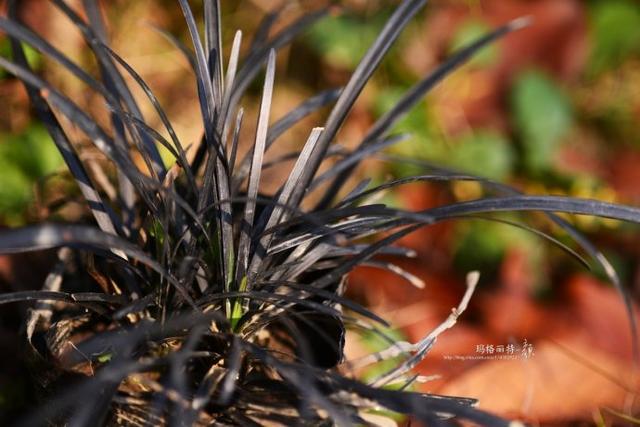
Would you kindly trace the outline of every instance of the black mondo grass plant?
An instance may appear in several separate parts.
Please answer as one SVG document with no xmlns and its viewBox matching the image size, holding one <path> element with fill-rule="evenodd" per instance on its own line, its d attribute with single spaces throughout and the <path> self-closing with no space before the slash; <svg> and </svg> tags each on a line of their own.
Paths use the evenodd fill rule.
<svg viewBox="0 0 640 427">
<path fill-rule="evenodd" d="M 353 151 L 335 151 L 331 145 L 363 88 L 411 18 L 426 4 L 425 0 L 401 0 L 343 88 L 328 90 L 305 101 L 275 122 L 270 115 L 277 51 L 328 12 L 324 9 L 306 14 L 271 35 L 279 11 L 266 16 L 245 57 L 239 58 L 243 34 L 237 31 L 228 59 L 222 55 L 220 2 L 205 0 L 202 35 L 187 0 L 179 0 L 191 38 L 191 47 L 171 39 L 193 67 L 203 125 L 203 138 L 191 148 L 180 141 L 158 99 L 134 69 L 110 47 L 97 0 L 83 0 L 82 14 L 61 0 L 50 0 L 80 31 L 99 68 L 99 77 L 91 75 L 18 20 L 16 0 L 11 0 L 6 17 L 0 17 L 0 28 L 12 42 L 12 58 L 0 57 L 0 66 L 24 83 L 34 111 L 50 133 L 93 216 L 84 224 L 39 224 L 1 232 L 0 253 L 12 253 L 57 248 L 58 261 L 40 290 L 0 294 L 0 303 L 35 301 L 24 322 L 29 361 L 44 402 L 20 422 L 29 425 L 45 424 L 78 426 L 113 425 L 388 425 L 387 413 L 402 414 L 429 425 L 455 425 L 464 420 L 491 426 L 517 424 L 474 408 L 475 399 L 418 393 L 409 386 L 421 379 L 411 371 L 466 308 L 478 280 L 478 272 L 468 273 L 466 295 L 443 323 L 416 343 L 396 342 L 379 329 L 387 322 L 344 296 L 347 274 L 358 265 L 373 261 L 377 255 L 411 256 L 411 252 L 392 244 L 418 228 L 451 219 L 478 218 L 500 220 L 491 214 L 507 211 L 540 211 L 573 238 L 583 255 L 543 232 L 514 223 L 556 243 L 584 263 L 599 265 L 618 289 L 631 313 L 630 299 L 604 256 L 556 212 L 563 212 L 640 222 L 640 209 L 592 200 L 524 195 L 505 185 L 423 163 L 424 174 L 371 186 L 368 179 L 348 188 L 353 171 L 360 162 L 404 138 L 391 132 L 393 125 L 436 84 L 485 45 L 527 24 L 526 18 L 512 21 L 457 52 L 408 90 L 396 105 L 376 122 Z M 410 182 L 475 180 L 486 188 L 491 197 L 411 212 L 371 202 L 379 193 Z M 261 174 L 267 166 L 262 157 L 281 135 L 303 118 L 326 105 L 333 105 L 325 125 L 312 129 L 299 154 L 279 159 L 291 171 L 279 190 L 270 195 L 261 191 Z M 24 51 L 25 43 L 55 61 L 102 98 L 110 113 L 108 127 L 31 70 Z M 109 197 L 81 160 L 69 126 L 79 130 L 103 155 L 112 169 L 116 197 Z M 243 96 L 254 81 L 265 78 L 253 144 L 246 154 L 239 153 Z M 385 350 L 357 360 L 344 360 L 345 329 L 376 333 L 389 342 Z M 365 382 L 350 373 L 356 368 L 389 359 L 400 360 L 394 367 Z M 142 115 L 138 102 L 151 102 L 164 126 L 155 130 Z M 172 154 L 176 162 L 167 168 L 160 155 L 158 143 Z M 147 99 L 135 99 L 126 81 L 139 85 Z M 330 168 L 319 174 L 321 164 L 330 157 L 337 159 Z M 396 266 L 383 264 L 394 272 L 415 280 Z M 307 199 L 312 190 L 319 196 L 309 208 Z M 632 333 L 637 336 L 633 316 L 629 315 Z"/>
</svg>

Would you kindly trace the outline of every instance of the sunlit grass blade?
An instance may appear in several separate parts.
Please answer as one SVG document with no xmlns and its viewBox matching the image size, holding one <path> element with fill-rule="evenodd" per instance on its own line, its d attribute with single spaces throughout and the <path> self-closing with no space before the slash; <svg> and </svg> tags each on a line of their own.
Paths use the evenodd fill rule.
<svg viewBox="0 0 640 427">
<path fill-rule="evenodd" d="M 288 205 L 290 196 L 296 185 L 299 185 L 299 179 L 316 144 L 322 132 L 323 128 L 314 128 L 308 138 L 306 143 L 286 181 L 277 193 L 277 203 L 272 209 L 265 209 L 263 214 L 265 217 L 269 215 L 268 219 L 258 218 L 258 234 L 261 229 L 269 229 L 284 219 L 289 217 L 291 211 L 285 211 L 278 205 Z M 271 233 L 260 237 L 257 244 L 258 248 L 254 253 L 248 274 L 253 275 L 257 273 L 263 258 L 267 251 L 273 236 Z"/>
<path fill-rule="evenodd" d="M 244 210 L 243 219 L 238 250 L 238 261 L 236 271 L 236 282 L 241 283 L 247 273 L 250 252 L 251 238 L 253 231 L 256 203 L 264 153 L 268 129 L 275 74 L 275 62 L 276 58 L 275 51 L 272 50 L 269 56 L 265 77 L 262 99 L 256 132 L 255 141 L 253 148 L 253 155 L 247 191 L 247 199 Z"/>
</svg>

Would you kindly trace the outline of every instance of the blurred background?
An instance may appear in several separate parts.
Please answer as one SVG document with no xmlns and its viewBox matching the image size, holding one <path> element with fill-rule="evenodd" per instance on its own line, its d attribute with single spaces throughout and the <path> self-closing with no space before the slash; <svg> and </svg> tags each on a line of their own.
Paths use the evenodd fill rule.
<svg viewBox="0 0 640 427">
<path fill-rule="evenodd" d="M 413 84 L 450 54 L 493 28 L 521 16 L 531 16 L 534 24 L 488 47 L 434 89 L 394 129 L 413 136 L 388 150 L 386 161 L 368 161 L 359 173 L 376 181 L 426 172 L 413 162 L 388 160 L 404 156 L 507 183 L 529 194 L 557 194 L 640 205 L 640 4 L 633 0 L 586 1 L 570 0 L 434 0 L 406 29 L 361 96 L 335 143 L 354 148 L 371 124 Z M 464 275 L 471 270 L 481 271 L 480 284 L 469 309 L 454 328 L 444 334 L 418 370 L 423 376 L 440 376 L 416 386 L 426 391 L 480 398 L 480 408 L 539 424 L 595 423 L 604 425 L 639 422 L 628 417 L 638 383 L 633 374 L 630 331 L 621 300 L 598 267 L 591 272 L 565 252 L 531 232 L 494 221 L 474 220 L 444 223 L 418 231 L 400 242 L 418 252 L 417 258 L 400 264 L 426 283 L 421 290 L 400 277 L 375 268 L 360 268 L 351 275 L 349 292 L 394 324 L 391 333 L 415 342 L 446 318 L 464 292 Z M 0 228 L 45 220 L 78 221 L 87 213 L 44 128 L 33 117 L 23 85 L 0 69 Z M 182 141 L 193 143 L 200 138 L 201 126 L 193 77 L 184 58 L 153 26 L 165 29 L 187 43 L 188 37 L 177 2 L 167 0 L 103 1 L 113 48 L 148 81 L 168 113 Z M 345 84 L 358 61 L 381 28 L 396 2 L 349 0 L 333 3 L 331 14 L 278 54 L 273 120 L 320 91 Z M 603 219 L 565 216 L 606 253 L 637 303 L 640 296 L 639 227 Z M 20 3 L 23 19 L 50 42 L 89 70 L 96 71 L 78 32 L 44 1 L 26 0 Z M 414 210 L 483 196 L 483 189 L 474 182 L 451 184 L 410 184 L 384 196 L 383 203 Z M 222 3 L 226 57 L 236 28 L 244 31 L 243 53 L 265 13 L 278 7 L 282 1 L 247 0 Z M 0 291 L 39 288 L 46 273 L 46 256 L 0 257 Z M 99 98 L 65 71 L 34 51 L 27 52 L 32 65 L 90 113 L 103 118 L 105 110 Z M 15 373 L 20 369 L 19 353 L 7 352 L 0 382 L 0 409 L 22 405 L 26 396 Z M 297 124 L 268 154 L 271 159 L 302 145 L 311 127 L 323 124 L 326 109 Z M 2 307 L 0 342 L 3 348 L 20 348 L 15 336 L 23 307 Z M 567 245 L 572 242 L 540 215 L 502 215 L 503 221 L 521 221 L 551 233 Z M 274 31 L 304 13 L 324 6 L 326 1 L 290 1 Z M 260 89 L 257 84 L 242 103 L 248 115 L 246 134 L 251 135 Z M 376 349 L 382 344 L 368 337 L 350 340 L 349 351 L 352 356 Z M 77 144 L 87 146 L 82 155 L 89 165 L 100 158 L 78 132 Z M 274 189 L 286 175 L 273 170 L 262 178 Z M 10 56 L 9 42 L 0 34 L 0 55 Z M 141 103 L 149 121 L 157 120 L 149 104 Z M 516 350 L 507 358 L 506 347 Z"/>
</svg>

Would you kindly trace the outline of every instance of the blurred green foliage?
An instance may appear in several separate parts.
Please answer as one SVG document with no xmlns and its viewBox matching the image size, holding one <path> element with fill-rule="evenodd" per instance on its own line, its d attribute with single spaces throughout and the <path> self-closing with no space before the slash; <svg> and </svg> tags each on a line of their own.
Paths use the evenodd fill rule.
<svg viewBox="0 0 640 427">
<path fill-rule="evenodd" d="M 32 68 L 37 70 L 41 67 L 42 63 L 42 57 L 40 53 L 28 45 L 23 43 L 23 46 L 27 60 L 29 64 Z M 12 58 L 12 53 L 11 46 L 9 40 L 6 38 L 0 38 L 0 56 L 7 58 Z M 7 76 L 7 72 L 2 68 L 0 66 L 0 80 Z"/>
<path fill-rule="evenodd" d="M 11 222 L 15 222 L 33 198 L 33 183 L 54 172 L 61 167 L 63 162 L 62 158 L 46 130 L 43 126 L 34 124 L 28 127 L 22 134 L 10 135 L 0 135 L 0 193 L 0 214 Z"/>
<path fill-rule="evenodd" d="M 462 272 L 476 270 L 482 271 L 489 277 L 495 272 L 509 248 L 516 248 L 526 253 L 531 265 L 540 265 L 546 253 L 547 246 L 534 234 L 526 230 L 503 223 L 479 220 L 471 222 L 462 222 L 457 229 L 457 236 L 455 240 L 454 255 L 454 264 L 457 270 Z M 501 218 L 507 221 L 519 222 L 516 214 L 506 214 Z M 542 279 L 540 274 L 535 279 Z"/>
<path fill-rule="evenodd" d="M 635 0 L 608 0 L 606 1 L 593 1 L 590 8 L 590 13 L 592 40 L 592 48 L 590 62 L 590 71 L 593 76 L 619 65 L 631 55 L 640 55 L 640 4 Z"/>
<path fill-rule="evenodd" d="M 365 17 L 350 13 L 345 13 L 335 16 L 329 16 L 312 26 L 307 36 L 308 45 L 323 57 L 324 61 L 335 68 L 354 69 L 364 54 L 375 39 L 380 29 L 385 22 L 387 17 L 385 13 L 377 13 L 371 17 Z"/>
<path fill-rule="evenodd" d="M 527 170 L 536 176 L 543 172 L 548 171 L 553 155 L 562 139 L 572 126 L 573 117 L 569 101 L 554 81 L 538 71 L 529 71 L 520 75 L 514 84 L 511 95 L 511 104 L 517 130 L 523 146 L 524 160 Z"/>
</svg>

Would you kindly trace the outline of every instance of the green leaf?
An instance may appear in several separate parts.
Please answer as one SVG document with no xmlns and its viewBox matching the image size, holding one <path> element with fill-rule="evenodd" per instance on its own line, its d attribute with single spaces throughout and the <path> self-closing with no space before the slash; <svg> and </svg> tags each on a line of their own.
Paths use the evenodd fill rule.
<svg viewBox="0 0 640 427">
<path fill-rule="evenodd" d="M 7 215 L 19 215 L 31 200 L 33 186 L 36 181 L 58 169 L 63 163 L 62 158 L 46 130 L 40 125 L 32 125 L 19 135 L 0 135 L 0 187 L 0 214 Z"/>
<path fill-rule="evenodd" d="M 1 153 L 3 158 L 19 167 L 22 172 L 32 180 L 36 180 L 45 176 L 57 170 L 64 163 L 61 156 L 46 130 L 40 125 L 33 125 L 28 127 L 23 134 L 6 137 L 6 143 L 3 144 Z"/>
<path fill-rule="evenodd" d="M 453 146 L 449 155 L 449 159 L 442 160 L 457 169 L 484 177 L 496 180 L 506 180 L 513 169 L 515 158 L 513 149 L 507 140 L 502 136 L 496 133 L 486 131 L 475 134 L 471 134 L 464 137 L 457 143 Z"/>
<path fill-rule="evenodd" d="M 570 128 L 573 120 L 572 113 L 568 100 L 553 81 L 538 71 L 529 71 L 519 76 L 514 84 L 511 95 L 512 107 L 518 133 L 523 145 L 526 165 L 530 172 L 539 173 L 549 168 L 554 154 L 562 138 Z"/>
<path fill-rule="evenodd" d="M 634 54 L 640 54 L 640 9 L 636 1 L 616 0 L 593 2 L 590 11 L 590 28 L 593 47 L 590 58 L 589 70 L 593 75 L 618 66 L 628 56 Z"/>
<path fill-rule="evenodd" d="M 0 170 L 3 170 L 0 174 L 0 215 L 17 214 L 21 212 L 31 199 L 31 183 L 28 177 L 24 175 L 21 169 L 16 165 L 7 160 L 1 153 L 4 150 L 0 150 Z"/>
<path fill-rule="evenodd" d="M 101 363 L 108 363 L 113 358 L 113 354 L 111 353 L 104 353 L 106 354 L 102 354 L 97 357 L 97 361 Z"/>
<path fill-rule="evenodd" d="M 320 21 L 309 30 L 308 43 L 310 47 L 323 56 L 324 60 L 334 67 L 340 68 L 353 69 L 375 39 L 378 34 L 379 28 L 384 22 L 386 14 L 380 14 L 369 19 L 353 14 L 345 14 L 337 16 L 330 16 Z"/>
<path fill-rule="evenodd" d="M 466 223 L 461 223 L 457 229 L 458 236 L 455 240 L 456 244 L 454 262 L 459 271 L 481 270 L 489 275 L 498 268 L 508 248 L 515 247 L 524 250 L 534 262 L 539 262 L 543 257 L 545 246 L 540 244 L 539 238 L 524 230 L 505 224 L 487 221 L 473 221 Z M 517 216 L 509 215 L 501 217 L 507 220 L 517 220 Z"/>
</svg>

